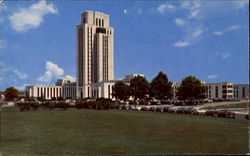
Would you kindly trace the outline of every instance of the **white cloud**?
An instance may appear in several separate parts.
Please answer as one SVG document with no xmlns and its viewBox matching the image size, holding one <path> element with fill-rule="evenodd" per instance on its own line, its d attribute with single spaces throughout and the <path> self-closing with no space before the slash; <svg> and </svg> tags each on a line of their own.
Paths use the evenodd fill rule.
<svg viewBox="0 0 250 156">
<path fill-rule="evenodd" d="M 192 33 L 192 37 L 198 37 L 202 34 L 204 30 L 200 29 L 198 29 L 193 32 Z"/>
<path fill-rule="evenodd" d="M 188 10 L 189 12 L 189 16 L 187 17 L 188 19 L 197 18 L 199 16 L 201 4 L 199 1 L 182 1 L 180 2 L 181 4 L 181 8 L 184 9 Z"/>
<path fill-rule="evenodd" d="M 75 82 L 76 80 L 76 78 L 72 76 L 68 75 L 66 75 L 65 78 L 70 79 L 71 82 Z"/>
<path fill-rule="evenodd" d="M 225 34 L 225 33 L 238 30 L 242 28 L 242 26 L 238 25 L 233 25 L 229 26 L 225 28 L 222 30 L 217 31 L 213 32 L 213 34 L 219 36 Z"/>
<path fill-rule="evenodd" d="M 196 43 L 199 41 L 200 41 L 201 37 L 202 33 L 203 35 L 204 29 L 200 28 L 202 27 L 192 28 L 193 27 L 189 28 L 189 26 L 186 31 L 186 33 L 183 39 L 180 40 L 175 43 L 174 44 L 175 47 L 186 47 Z"/>
<path fill-rule="evenodd" d="M 223 34 L 223 32 L 221 31 L 216 31 L 214 32 L 213 33 L 213 34 L 219 36 Z"/>
<path fill-rule="evenodd" d="M 7 8 L 5 4 L 4 3 L 0 3 L 0 24 L 2 24 L 4 20 L 3 16 L 3 12 L 7 10 Z M 0 2 L 2 2 L 1 0 Z"/>
<path fill-rule="evenodd" d="M 191 10 L 189 17 L 188 15 L 188 19 L 190 19 L 198 17 L 200 11 L 198 10 L 193 10 L 192 12 Z"/>
<path fill-rule="evenodd" d="M 176 10 L 176 6 L 169 4 L 162 4 L 157 8 L 158 12 L 159 12 L 163 14 L 167 11 L 168 12 L 172 13 Z"/>
<path fill-rule="evenodd" d="M 217 56 L 223 58 L 221 59 L 225 59 L 231 56 L 231 54 L 230 53 L 217 51 L 216 54 Z"/>
<path fill-rule="evenodd" d="M 224 59 L 229 57 L 231 55 L 228 53 L 221 53 L 221 57 Z"/>
<path fill-rule="evenodd" d="M 185 25 L 185 24 L 184 20 L 180 18 L 176 18 L 174 21 L 176 25 L 181 26 Z"/>
<path fill-rule="evenodd" d="M 239 25 L 233 25 L 229 26 L 227 29 L 226 27 L 226 31 L 232 31 L 240 29 L 242 27 Z"/>
<path fill-rule="evenodd" d="M 181 7 L 185 9 L 192 10 L 199 8 L 201 5 L 202 4 L 198 1 L 180 1 Z"/>
<path fill-rule="evenodd" d="M 14 69 L 13 72 L 21 79 L 27 79 L 28 77 L 28 75 L 19 71 L 18 69 Z"/>
<path fill-rule="evenodd" d="M 174 46 L 177 47 L 186 47 L 190 45 L 190 42 L 186 41 L 179 41 L 175 43 Z"/>
<path fill-rule="evenodd" d="M 249 0 L 236 0 L 238 1 L 233 1 L 233 3 L 237 6 L 235 7 L 243 8 L 245 6 L 249 5 Z"/>
<path fill-rule="evenodd" d="M 38 81 L 50 83 L 53 78 L 58 78 L 64 74 L 64 70 L 58 67 L 59 66 L 53 63 L 54 62 L 47 61 L 46 64 L 46 70 L 43 76 L 39 77 L 38 80 Z"/>
<path fill-rule="evenodd" d="M 210 75 L 208 75 L 207 78 L 209 79 L 213 79 L 218 77 L 218 75 L 214 74 Z"/>
<path fill-rule="evenodd" d="M 202 39 L 202 34 L 204 33 L 205 29 L 203 25 L 198 18 L 200 13 L 201 3 L 198 1 L 180 1 L 180 8 L 177 9 L 182 10 L 188 11 L 187 12 L 188 15 L 184 18 L 186 19 L 176 18 L 175 21 L 174 21 L 176 25 L 181 26 L 182 26 L 183 31 L 185 32 L 183 38 L 178 41 L 175 43 L 174 44 L 175 47 L 185 47 L 190 46 L 198 42 Z"/>
<path fill-rule="evenodd" d="M 18 32 L 24 32 L 28 30 L 33 28 L 37 28 L 43 22 L 45 14 L 53 14 L 57 13 L 57 9 L 55 8 L 53 4 L 46 4 L 46 1 L 41 1 L 32 5 L 28 8 L 21 8 L 17 11 L 12 14 L 9 18 L 9 19 L 11 23 L 11 27 Z"/>
</svg>

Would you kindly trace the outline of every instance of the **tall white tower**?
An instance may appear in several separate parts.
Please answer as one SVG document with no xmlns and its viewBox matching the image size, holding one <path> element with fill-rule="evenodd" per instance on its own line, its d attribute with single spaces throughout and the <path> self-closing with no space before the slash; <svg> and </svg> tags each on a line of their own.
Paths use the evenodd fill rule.
<svg viewBox="0 0 250 156">
<path fill-rule="evenodd" d="M 103 13 L 90 11 L 86 11 L 81 14 L 81 24 L 76 26 L 76 42 L 77 40 L 76 49 L 76 59 L 77 69 L 76 73 L 77 73 L 76 77 L 77 81 L 77 98 L 84 98 L 91 97 L 91 84 L 104 81 L 113 80 L 114 78 L 114 39 L 113 41 L 114 29 L 111 27 L 109 27 L 109 16 Z"/>
</svg>

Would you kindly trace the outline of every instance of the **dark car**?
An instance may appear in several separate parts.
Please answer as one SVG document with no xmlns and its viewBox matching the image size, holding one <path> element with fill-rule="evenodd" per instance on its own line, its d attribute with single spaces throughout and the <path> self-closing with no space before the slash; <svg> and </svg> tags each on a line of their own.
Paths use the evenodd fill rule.
<svg viewBox="0 0 250 156">
<path fill-rule="evenodd" d="M 229 114 L 227 110 L 221 110 L 217 112 L 217 117 L 225 117 L 225 119 L 228 115 Z"/>
<path fill-rule="evenodd" d="M 191 114 L 193 109 L 194 108 L 187 108 L 185 109 L 184 109 L 183 113 L 186 114 Z"/>
<path fill-rule="evenodd" d="M 186 108 L 178 108 L 176 112 L 176 113 L 181 114 L 183 114 L 185 109 Z"/>
<path fill-rule="evenodd" d="M 157 107 L 156 110 L 156 112 L 163 112 L 163 108 L 161 108 Z"/>
<path fill-rule="evenodd" d="M 207 110 L 207 113 L 206 111 L 205 116 L 212 116 L 216 117 L 217 115 L 217 111 L 215 110 Z"/>
<path fill-rule="evenodd" d="M 168 112 L 169 108 L 170 107 L 164 107 L 163 110 L 163 112 Z"/>
</svg>

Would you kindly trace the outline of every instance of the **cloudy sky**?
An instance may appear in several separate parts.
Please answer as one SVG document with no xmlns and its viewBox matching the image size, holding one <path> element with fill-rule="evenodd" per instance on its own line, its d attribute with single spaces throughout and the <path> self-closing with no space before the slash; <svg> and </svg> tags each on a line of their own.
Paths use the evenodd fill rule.
<svg viewBox="0 0 250 156">
<path fill-rule="evenodd" d="M 80 23 L 80 13 L 86 10 L 99 11 L 110 15 L 110 24 L 115 30 L 115 79 L 123 78 L 127 74 L 136 73 L 145 75 L 149 81 L 160 71 L 165 72 L 170 80 L 175 82 L 180 81 L 185 77 L 189 75 L 193 75 L 202 80 L 209 82 L 217 82 L 248 83 L 248 10 L 249 4 L 246 0 L 224 1 L 197 1 L 133 1 L 96 1 L 92 2 L 86 1 L 25 1 L 15 2 L 5 1 L 0 3 L 0 90 L 4 90 L 7 86 L 14 86 L 22 90 L 26 84 L 54 84 L 57 78 L 64 77 L 69 77 L 75 80 L 76 65 L 75 61 L 76 47 L 76 25 Z"/>
</svg>

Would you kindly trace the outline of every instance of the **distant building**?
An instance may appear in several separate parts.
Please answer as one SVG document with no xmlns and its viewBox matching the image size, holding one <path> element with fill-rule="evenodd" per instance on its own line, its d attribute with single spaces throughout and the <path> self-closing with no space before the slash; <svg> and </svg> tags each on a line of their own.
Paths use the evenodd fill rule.
<svg viewBox="0 0 250 156">
<path fill-rule="evenodd" d="M 177 91 L 180 86 L 181 86 L 181 82 L 174 82 L 172 83 L 173 93 L 173 100 L 177 100 L 178 99 L 176 93 L 177 95 Z"/>
<path fill-rule="evenodd" d="M 144 75 L 142 74 L 128 74 L 130 75 L 126 75 L 124 79 L 122 81 L 127 84 L 129 85 L 131 80 L 137 76 L 141 76 L 144 77 Z"/>
<path fill-rule="evenodd" d="M 220 83 L 205 83 L 206 88 L 207 86 L 207 90 L 206 94 L 207 98 L 212 99 L 232 99 L 234 98 L 233 89 L 233 84 L 229 82 L 222 82 Z"/>
<path fill-rule="evenodd" d="M 233 91 L 234 95 L 234 98 L 237 99 L 249 99 L 249 84 L 235 84 L 233 85 L 234 93 Z"/>
<path fill-rule="evenodd" d="M 26 97 L 32 97 L 39 98 L 50 99 L 55 98 L 62 97 L 62 86 L 57 86 L 41 85 L 29 85 L 27 86 L 26 87 L 25 91 L 26 93 Z"/>
<path fill-rule="evenodd" d="M 57 80 L 56 85 L 58 86 L 62 86 L 64 85 L 62 84 L 69 83 L 72 81 L 68 78 L 61 78 Z"/>
<path fill-rule="evenodd" d="M 206 83 L 205 81 L 201 81 L 201 85 L 202 84 L 207 87 L 207 91 L 205 93 L 206 98 L 211 99 L 234 99 L 233 84 L 229 82 L 213 83 Z M 173 99 L 178 99 L 176 95 L 178 89 L 181 85 L 181 82 L 173 82 L 172 86 L 173 90 Z"/>
<path fill-rule="evenodd" d="M 66 99 L 67 98 L 72 98 L 72 99 L 76 98 L 76 82 L 70 82 L 70 80 L 66 78 L 61 78 L 63 79 L 58 79 L 55 86 L 49 85 L 27 85 L 25 91 L 26 97 L 32 97 L 48 99 L 57 98 L 62 97 Z"/>
</svg>

